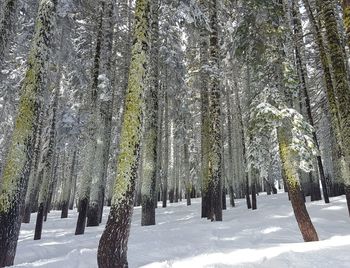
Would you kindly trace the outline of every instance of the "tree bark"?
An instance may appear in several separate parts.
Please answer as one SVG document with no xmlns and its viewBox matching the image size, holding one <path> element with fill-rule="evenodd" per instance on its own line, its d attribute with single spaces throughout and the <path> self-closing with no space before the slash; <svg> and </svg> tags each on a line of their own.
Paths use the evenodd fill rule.
<svg viewBox="0 0 350 268">
<path fill-rule="evenodd" d="M 128 267 L 127 256 L 127 245 L 130 229 L 132 215 L 136 176 L 139 159 L 139 154 L 142 126 L 142 95 L 144 91 L 145 80 L 148 61 L 149 41 L 149 24 L 150 2 L 147 0 L 138 0 L 136 3 L 135 17 L 134 40 L 132 48 L 132 56 L 129 74 L 129 79 L 124 116 L 122 125 L 121 142 L 120 146 L 121 151 L 118 157 L 118 168 L 116 181 L 110 214 L 104 231 L 100 240 L 97 259 L 99 267 L 107 268 Z"/>
<path fill-rule="evenodd" d="M 41 94 L 43 90 L 43 82 L 46 72 L 45 63 L 47 59 L 53 26 L 53 19 L 55 15 L 56 1 L 42 0 L 39 5 L 39 10 L 36 22 L 35 32 L 28 62 L 28 66 L 22 88 L 19 106 L 11 144 L 2 176 L 2 180 L 0 184 L 0 268 L 9 265 L 13 265 L 21 221 L 22 208 L 27 188 L 28 178 L 28 174 L 31 164 L 33 145 L 35 138 L 36 121 L 38 110 L 38 98 Z"/>
<path fill-rule="evenodd" d="M 283 123 L 282 127 L 278 127 L 278 140 L 280 155 L 282 163 L 282 167 L 284 171 L 286 177 L 285 181 L 286 181 L 288 187 L 288 191 L 292 205 L 296 220 L 297 220 L 299 228 L 305 242 L 318 241 L 318 236 L 316 231 L 312 223 L 304 202 L 301 192 L 301 189 L 299 180 L 297 167 L 296 156 L 291 147 L 291 135 L 289 131 L 291 127 L 290 123 L 287 118 Z"/>
<path fill-rule="evenodd" d="M 158 131 L 159 126 L 158 123 L 158 111 L 159 107 L 158 102 L 158 95 L 159 87 L 158 82 L 159 78 L 158 61 L 159 50 L 158 41 L 159 31 L 158 20 L 158 0 L 151 0 L 151 30 L 151 39 L 149 77 L 148 76 L 149 84 L 149 88 L 146 94 L 146 112 L 145 125 L 144 129 L 142 158 L 143 162 L 142 176 L 141 199 L 142 210 L 141 221 L 141 225 L 144 226 L 155 225 L 155 204 L 154 204 L 156 192 L 157 159 Z"/>
</svg>

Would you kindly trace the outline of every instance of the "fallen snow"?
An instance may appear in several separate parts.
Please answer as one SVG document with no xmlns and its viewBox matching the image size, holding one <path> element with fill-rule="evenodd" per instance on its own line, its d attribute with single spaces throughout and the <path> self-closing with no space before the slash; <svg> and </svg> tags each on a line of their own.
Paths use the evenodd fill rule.
<svg viewBox="0 0 350 268">
<path fill-rule="evenodd" d="M 204 267 L 296 267 L 300 268 L 325 267 L 350 267 L 350 219 L 347 213 L 346 202 L 344 197 L 331 198 L 331 204 L 326 205 L 323 201 L 307 203 L 308 210 L 321 240 L 321 242 L 303 243 L 289 202 L 285 193 L 272 196 L 260 195 L 258 199 L 258 211 L 247 211 L 244 200 L 237 200 L 237 207 L 224 211 L 224 222 L 210 222 L 204 219 L 200 219 L 200 199 L 192 200 L 192 206 L 187 207 L 184 202 L 169 205 L 167 209 L 157 208 L 157 225 L 149 227 L 140 227 L 141 207 L 135 207 L 128 252 L 129 267 L 159 268 L 174 267 L 189 268 Z M 60 219 L 60 212 L 54 211 L 49 214 L 48 222 L 44 223 L 42 239 L 38 241 L 33 241 L 34 222 L 22 225 L 15 263 L 15 267 L 86 268 L 97 268 L 96 257 L 98 241 L 104 228 L 104 224 L 100 227 L 87 227 L 85 235 L 79 236 L 74 235 L 77 213 L 70 211 L 69 219 Z M 109 212 L 107 207 L 104 212 L 104 223 Z M 32 219 L 37 215 L 33 214 Z"/>
</svg>

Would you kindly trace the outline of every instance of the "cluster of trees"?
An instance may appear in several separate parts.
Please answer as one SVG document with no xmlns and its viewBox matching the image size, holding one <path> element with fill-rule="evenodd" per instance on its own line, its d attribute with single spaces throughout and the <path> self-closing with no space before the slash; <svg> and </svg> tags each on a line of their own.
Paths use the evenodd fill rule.
<svg viewBox="0 0 350 268">
<path fill-rule="evenodd" d="M 60 209 L 64 219 L 70 210 L 77 206 L 79 212 L 75 234 L 83 234 L 86 226 L 99 226 L 104 205 L 111 206 L 110 214 L 98 248 L 98 263 L 100 267 L 127 267 L 127 245 L 134 204 L 142 206 L 142 225 L 156 224 L 155 211 L 159 200 L 163 206 L 186 198 L 188 206 L 195 197 L 202 197 L 202 217 L 214 221 L 222 221 L 228 194 L 230 206 L 235 206 L 235 198 L 246 198 L 247 209 L 256 209 L 258 192 L 277 193 L 277 188 L 287 191 L 304 241 L 318 241 L 318 236 L 305 207 L 305 197 L 310 195 L 312 201 L 323 199 L 328 204 L 329 197 L 346 194 L 350 214 L 350 108 L 349 64 L 350 2 L 330 0 L 276 0 L 270 1 L 248 0 L 227 1 L 213 0 L 100 0 L 96 1 L 34 0 L 0 0 L 0 267 L 13 264 L 21 223 L 29 223 L 32 211 L 37 213 L 34 239 L 40 239 L 44 222 L 50 209 Z"/>
</svg>

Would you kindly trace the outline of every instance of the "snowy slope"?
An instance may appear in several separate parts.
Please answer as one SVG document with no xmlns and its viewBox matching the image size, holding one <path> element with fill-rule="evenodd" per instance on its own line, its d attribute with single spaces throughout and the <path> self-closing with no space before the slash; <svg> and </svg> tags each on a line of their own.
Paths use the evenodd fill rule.
<svg viewBox="0 0 350 268">
<path fill-rule="evenodd" d="M 230 208 L 224 212 L 224 222 L 210 222 L 204 219 L 200 219 L 200 199 L 192 200 L 194 205 L 187 207 L 185 203 L 171 204 L 167 209 L 157 208 L 157 225 L 149 227 L 140 227 L 140 207 L 135 208 L 129 245 L 129 266 L 150 268 L 171 267 L 191 268 L 200 267 L 305 267 L 309 268 L 316 267 L 350 267 L 350 219 L 347 214 L 345 197 L 331 198 L 331 204 L 326 205 L 321 201 L 312 203 L 308 202 L 307 206 L 320 238 L 321 242 L 303 243 L 290 205 L 286 195 L 283 193 L 273 196 L 262 195 L 258 197 L 258 211 L 247 211 L 244 200 L 237 200 L 237 208 Z M 70 212 L 68 219 L 60 219 L 60 212 L 55 211 L 50 213 L 48 220 L 44 225 L 42 240 L 33 242 L 34 223 L 24 224 L 22 226 L 15 263 L 17 267 L 84 268 L 97 267 L 96 256 L 98 241 L 104 226 L 87 228 L 84 236 L 74 236 L 77 212 Z M 104 224 L 108 213 L 108 208 L 104 213 Z"/>
</svg>

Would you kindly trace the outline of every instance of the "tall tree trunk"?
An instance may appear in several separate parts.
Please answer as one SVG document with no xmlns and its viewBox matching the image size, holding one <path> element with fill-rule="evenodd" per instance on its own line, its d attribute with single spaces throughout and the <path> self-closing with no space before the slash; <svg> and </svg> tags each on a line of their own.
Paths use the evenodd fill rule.
<svg viewBox="0 0 350 268">
<path fill-rule="evenodd" d="M 204 218 L 209 216 L 210 202 L 210 192 L 208 167 L 209 155 L 209 133 L 210 129 L 209 114 L 209 92 L 208 88 L 209 84 L 208 78 L 208 74 L 206 66 L 208 66 L 209 50 L 209 34 L 204 21 L 203 20 L 200 30 L 200 68 L 201 66 L 200 75 L 201 105 L 201 168 L 202 166 L 201 175 L 202 178 L 201 183 L 201 194 L 202 198 L 201 209 L 201 217 Z M 203 13 L 206 14 L 208 9 L 208 0 L 201 0 L 200 5 Z"/>
<path fill-rule="evenodd" d="M 25 200 L 24 207 L 22 222 L 25 223 L 29 223 L 30 221 L 33 206 L 36 210 L 36 204 L 34 204 L 35 200 L 35 196 L 38 190 L 40 184 L 39 175 L 38 169 L 39 169 L 41 143 L 42 139 L 41 132 L 42 134 L 43 116 L 43 107 L 41 107 L 39 114 L 38 112 L 38 116 L 37 123 L 38 121 L 36 137 L 36 141 L 34 149 L 33 161 L 32 165 L 29 179 L 28 188 Z"/>
<path fill-rule="evenodd" d="M 100 5 L 98 24 L 98 28 L 95 52 L 93 69 L 92 72 L 92 82 L 90 100 L 90 112 L 87 125 L 88 131 L 87 129 L 86 139 L 87 139 L 83 153 L 84 163 L 81 183 L 78 194 L 78 200 L 79 212 L 76 227 L 75 234 L 78 235 L 84 234 L 90 198 L 91 185 L 93 181 L 95 182 L 101 179 L 100 174 L 102 169 L 103 153 L 101 141 L 98 144 L 97 140 L 102 140 L 101 126 L 102 122 L 101 114 L 99 110 L 99 99 L 100 93 L 98 88 L 101 62 L 101 54 L 103 42 L 103 19 L 105 8 L 105 2 L 101 0 Z M 97 218 L 98 212 L 97 210 L 95 215 Z M 97 168 L 95 165 L 97 161 Z M 93 189 L 97 191 L 99 189 Z"/>
<path fill-rule="evenodd" d="M 69 177 L 67 181 L 65 182 L 62 193 L 62 198 L 61 205 L 62 207 L 61 218 L 66 218 L 68 217 L 69 203 L 71 198 L 71 194 L 72 194 L 71 190 L 73 186 L 74 178 L 75 174 L 77 150 L 76 148 L 73 153 L 72 160 Z"/>
<path fill-rule="evenodd" d="M 228 139 L 227 137 L 228 147 L 228 185 L 230 200 L 230 205 L 235 208 L 234 194 L 233 183 L 234 179 L 238 179 L 234 177 L 234 172 L 233 167 L 234 169 L 233 156 L 233 141 L 232 120 L 231 116 L 232 112 L 231 105 L 230 91 L 228 85 L 225 90 L 226 99 L 227 111 L 227 133 Z"/>
<path fill-rule="evenodd" d="M 47 211 L 48 207 L 47 206 L 49 202 L 50 195 L 49 190 L 53 182 L 52 177 L 52 166 L 54 158 L 55 143 L 56 131 L 56 117 L 57 113 L 59 92 L 59 88 L 56 88 L 55 91 L 54 99 L 52 107 L 52 116 L 50 124 L 50 130 L 47 137 L 48 143 L 47 141 L 48 146 L 47 150 L 42 157 L 42 162 L 39 166 L 42 170 L 43 177 L 40 188 L 38 203 L 38 211 L 37 215 L 35 231 L 34 236 L 34 240 L 38 240 L 41 239 L 42 227 L 44 218 L 45 210 Z"/>
<path fill-rule="evenodd" d="M 165 131 L 164 129 L 165 134 L 164 147 L 165 145 L 164 152 L 163 178 L 162 189 L 162 206 L 164 209 L 167 205 L 168 184 L 168 173 L 169 167 L 168 169 L 169 161 L 169 111 L 169 101 L 168 92 L 166 92 L 167 88 L 165 88 L 165 94 L 164 92 L 165 98 L 165 102 L 164 100 L 165 106 L 165 113 L 164 117 Z"/>
<path fill-rule="evenodd" d="M 316 42 L 318 48 L 320 60 L 322 66 L 323 72 L 323 78 L 327 96 L 330 113 L 331 131 L 333 134 L 334 140 L 332 148 L 333 156 L 332 162 L 334 167 L 339 167 L 339 173 L 343 180 L 346 175 L 343 173 L 347 170 L 343 168 L 344 162 L 343 150 L 340 143 L 340 132 L 339 127 L 340 123 L 339 114 L 337 107 L 336 99 L 332 79 L 331 70 L 326 52 L 325 44 L 323 38 L 319 24 L 314 15 L 312 9 L 308 0 L 303 0 L 304 5 L 306 9 Z"/>
<path fill-rule="evenodd" d="M 340 133 L 340 145 L 344 154 L 343 160 L 342 158 L 344 182 L 346 187 L 350 186 L 350 115 L 350 90 L 346 65 L 346 61 L 341 42 L 341 39 L 339 34 L 337 21 L 333 5 L 333 1 L 329 0 L 316 0 L 317 5 L 321 11 L 323 16 L 328 44 L 329 48 L 328 52 L 332 67 L 331 70 L 333 74 L 334 85 L 334 97 L 332 93 L 333 92 L 327 92 L 328 97 L 331 106 L 334 105 L 334 98 L 335 96 L 335 107 L 330 108 L 338 111 L 339 119 L 339 124 L 338 128 Z M 350 202 L 348 202 L 348 207 L 350 210 Z M 335 117 L 332 121 L 337 122 Z"/>
<path fill-rule="evenodd" d="M 103 12 L 107 13 L 102 15 L 106 24 L 100 25 L 102 29 L 100 60 L 100 76 L 104 77 L 104 81 L 100 81 L 106 85 L 101 93 L 105 97 L 100 100 L 99 111 L 100 129 L 97 130 L 97 134 L 95 158 L 97 159 L 94 164 L 94 169 L 90 194 L 89 205 L 87 215 L 87 226 L 98 226 L 101 220 L 101 215 L 103 208 L 104 197 L 108 164 L 109 160 L 109 152 L 111 141 L 112 122 L 114 95 L 114 89 L 112 86 L 112 65 L 113 44 L 114 36 L 113 31 L 114 23 L 113 19 L 114 9 L 113 1 L 110 0 L 105 3 L 106 7 Z"/>
<path fill-rule="evenodd" d="M 43 90 L 43 82 L 46 71 L 46 63 L 49 52 L 49 47 L 55 14 L 56 4 L 56 0 L 41 0 L 39 4 L 39 9 L 36 24 L 34 37 L 30 52 L 27 69 L 21 92 L 20 102 L 11 144 L 2 176 L 0 187 L 0 268 L 9 265 L 13 265 L 21 221 L 22 208 L 27 188 L 28 178 L 28 173 L 30 169 L 35 132 L 37 114 L 39 103 L 39 97 Z"/>
<path fill-rule="evenodd" d="M 159 88 L 158 83 L 159 78 L 158 61 L 159 50 L 158 39 L 159 34 L 158 17 L 158 0 L 151 0 L 151 44 L 150 53 L 149 82 L 149 89 L 146 95 L 145 125 L 144 129 L 142 159 L 143 160 L 141 196 L 142 211 L 141 224 L 142 226 L 155 225 L 155 203 L 154 205 L 156 190 L 157 161 L 158 129 L 159 128 L 158 121 L 158 92 Z"/>
<path fill-rule="evenodd" d="M 132 56 L 129 74 L 129 79 L 124 116 L 123 120 L 120 146 L 121 151 L 118 157 L 118 169 L 113 198 L 112 205 L 106 226 L 99 243 L 97 260 L 99 267 L 107 268 L 128 267 L 127 254 L 127 246 L 130 229 L 132 215 L 136 176 L 139 159 L 139 154 L 142 126 L 142 97 L 144 90 L 145 79 L 148 61 L 149 41 L 149 24 L 150 2 L 147 0 L 138 0 L 136 3 L 135 18 L 134 39 L 132 49 Z"/>
<path fill-rule="evenodd" d="M 221 121 L 221 103 L 220 105 L 221 98 L 219 80 L 216 74 L 211 74 L 209 85 L 210 88 L 209 99 L 210 137 L 209 136 L 210 147 L 208 159 L 208 177 L 210 189 L 210 213 L 207 217 L 213 221 L 222 221 L 222 173 L 221 175 L 222 167 L 222 145 L 221 128 L 222 130 Z M 216 0 L 209 0 L 209 16 L 211 29 L 210 38 L 210 62 L 212 70 L 219 70 L 219 65 L 218 58 L 219 54 L 218 33 L 218 24 L 217 5 Z"/>
<path fill-rule="evenodd" d="M 311 126 L 315 127 L 314 121 L 311 108 L 311 102 L 308 91 L 306 78 L 307 76 L 306 66 L 303 60 L 301 49 L 301 44 L 303 35 L 301 22 L 299 17 L 299 11 L 298 13 L 299 8 L 295 0 L 293 0 L 293 15 L 294 33 L 296 37 L 295 43 L 295 47 L 296 61 L 301 86 L 307 115 L 308 121 Z M 321 155 L 317 155 L 317 162 L 320 178 L 322 185 L 323 194 L 325 203 L 329 203 L 329 197 L 327 192 L 327 188 L 324 170 Z M 317 135 L 315 129 L 312 133 L 313 140 L 315 144 L 318 151 L 320 149 Z"/>
</svg>

